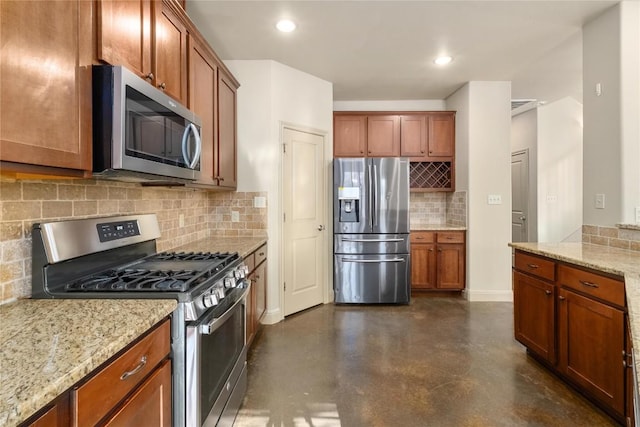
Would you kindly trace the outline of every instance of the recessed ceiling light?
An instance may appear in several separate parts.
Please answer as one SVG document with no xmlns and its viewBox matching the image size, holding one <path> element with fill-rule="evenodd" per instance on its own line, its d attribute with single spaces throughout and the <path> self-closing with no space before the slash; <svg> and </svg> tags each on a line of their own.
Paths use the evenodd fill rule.
<svg viewBox="0 0 640 427">
<path fill-rule="evenodd" d="M 284 32 L 291 32 L 295 30 L 296 29 L 296 25 L 293 21 L 286 19 L 284 19 L 277 22 L 276 27 L 279 31 Z"/>
<path fill-rule="evenodd" d="M 444 65 L 448 64 L 452 61 L 452 57 L 448 56 L 438 56 L 434 61 L 435 64 L 440 65 Z"/>
</svg>

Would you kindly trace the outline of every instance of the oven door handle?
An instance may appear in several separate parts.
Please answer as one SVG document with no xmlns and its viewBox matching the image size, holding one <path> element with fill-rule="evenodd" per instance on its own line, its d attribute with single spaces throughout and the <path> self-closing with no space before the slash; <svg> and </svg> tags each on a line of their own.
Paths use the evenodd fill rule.
<svg viewBox="0 0 640 427">
<path fill-rule="evenodd" d="M 246 286 L 241 296 L 222 316 L 214 318 L 211 321 L 204 324 L 200 325 L 199 329 L 201 334 L 206 335 L 210 335 L 220 327 L 227 319 L 233 315 L 233 312 L 236 306 L 244 301 L 249 291 L 251 285 L 247 281 Z"/>
</svg>

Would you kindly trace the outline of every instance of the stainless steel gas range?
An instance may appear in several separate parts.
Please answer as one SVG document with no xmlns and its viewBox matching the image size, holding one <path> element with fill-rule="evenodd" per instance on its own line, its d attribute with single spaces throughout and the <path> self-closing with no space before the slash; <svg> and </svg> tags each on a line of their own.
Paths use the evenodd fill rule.
<svg viewBox="0 0 640 427">
<path fill-rule="evenodd" d="M 173 409 L 173 425 L 177 427 L 220 426 L 231 426 L 246 391 L 246 298 L 250 285 L 246 277 L 248 270 L 238 253 L 196 253 L 156 252 L 156 240 L 161 236 L 156 215 L 135 215 L 42 223 L 33 225 L 32 298 L 127 298 L 176 299 L 179 305 L 172 315 Z"/>
</svg>

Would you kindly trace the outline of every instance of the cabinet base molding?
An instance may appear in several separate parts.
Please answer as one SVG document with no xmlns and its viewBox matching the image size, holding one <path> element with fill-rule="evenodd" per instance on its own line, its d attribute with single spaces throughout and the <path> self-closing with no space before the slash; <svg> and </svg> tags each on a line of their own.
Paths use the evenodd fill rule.
<svg viewBox="0 0 640 427">
<path fill-rule="evenodd" d="M 465 294 L 466 298 L 471 302 L 513 302 L 513 290 L 480 290 L 466 289 Z"/>
</svg>

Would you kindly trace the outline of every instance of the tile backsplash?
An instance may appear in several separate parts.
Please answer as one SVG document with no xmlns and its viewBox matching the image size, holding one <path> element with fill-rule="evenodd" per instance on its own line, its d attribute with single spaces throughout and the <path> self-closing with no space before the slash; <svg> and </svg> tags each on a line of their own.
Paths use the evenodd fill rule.
<svg viewBox="0 0 640 427">
<path fill-rule="evenodd" d="M 2 178 L 0 184 L 0 304 L 21 297 L 29 296 L 31 284 L 31 225 L 37 222 L 105 216 L 148 213 L 156 213 L 162 236 L 157 242 L 158 251 L 166 250 L 214 235 L 243 236 L 266 236 L 267 208 L 253 208 L 253 197 L 266 197 L 266 193 L 242 193 L 218 192 L 180 187 L 143 187 L 138 184 L 123 183 L 114 181 L 93 180 L 17 181 Z M 231 210 L 239 213 L 238 222 L 231 222 Z M 180 214 L 184 215 L 184 227 L 179 226 Z"/>
<path fill-rule="evenodd" d="M 636 251 L 640 251 L 640 229 L 635 229 L 609 226 L 611 227 L 591 225 L 583 225 L 582 230 L 582 242 L 614 247 Z"/>
<path fill-rule="evenodd" d="M 412 227 L 421 226 L 441 226 L 445 225 L 454 226 L 466 226 L 466 192 L 462 191 L 453 193 L 437 192 L 414 192 L 410 193 L 410 223 Z"/>
</svg>

